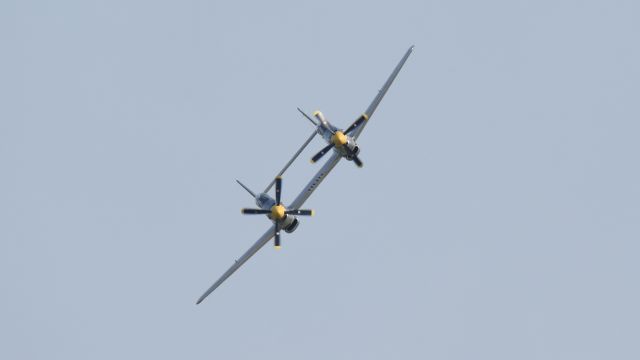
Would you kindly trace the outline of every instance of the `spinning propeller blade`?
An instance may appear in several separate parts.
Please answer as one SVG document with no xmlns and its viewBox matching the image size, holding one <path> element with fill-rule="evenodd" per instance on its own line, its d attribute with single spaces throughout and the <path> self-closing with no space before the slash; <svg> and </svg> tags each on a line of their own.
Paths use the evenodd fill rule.
<svg viewBox="0 0 640 360">
<path fill-rule="evenodd" d="M 344 131 L 344 134 L 348 134 L 359 126 L 365 121 L 367 120 L 367 116 L 363 114 L 352 124 Z"/>
<path fill-rule="evenodd" d="M 268 214 L 272 211 L 268 210 L 258 209 L 250 209 L 244 208 L 240 210 L 242 214 L 254 215 L 261 214 Z"/>
<path fill-rule="evenodd" d="M 275 192 L 276 196 L 275 201 L 276 199 L 276 205 L 281 205 L 281 195 L 282 179 L 279 175 L 277 178 L 276 176 L 275 188 Z"/>
<path fill-rule="evenodd" d="M 276 222 L 275 232 L 274 239 L 274 245 L 276 249 L 280 249 L 281 245 L 280 244 L 280 223 L 278 222 Z"/>
<path fill-rule="evenodd" d="M 312 216 L 314 215 L 314 214 L 313 210 L 307 210 L 300 209 L 296 210 L 288 210 L 287 209 L 286 214 L 293 215 Z"/>
<path fill-rule="evenodd" d="M 335 146 L 333 143 L 328 145 L 315 155 L 312 157 L 311 162 L 314 163 L 316 162 L 324 156 L 329 150 Z"/>
<path fill-rule="evenodd" d="M 354 155 L 353 158 L 353 160 L 357 166 L 361 168 L 363 167 L 363 163 L 362 162 L 357 155 Z"/>
</svg>

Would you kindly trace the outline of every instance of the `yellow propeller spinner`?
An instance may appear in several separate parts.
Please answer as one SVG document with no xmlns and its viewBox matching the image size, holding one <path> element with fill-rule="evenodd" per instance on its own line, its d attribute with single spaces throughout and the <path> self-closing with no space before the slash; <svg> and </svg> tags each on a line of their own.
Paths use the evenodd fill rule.
<svg viewBox="0 0 640 360">
<path fill-rule="evenodd" d="M 346 145 L 348 142 L 347 136 L 341 131 L 336 131 L 331 137 L 331 141 L 336 147 L 340 147 Z"/>
<path fill-rule="evenodd" d="M 283 226 L 290 226 L 291 224 L 287 222 L 287 215 L 298 216 L 298 215 L 307 216 L 313 216 L 313 211 L 300 209 L 292 210 L 287 210 L 281 202 L 282 177 L 278 176 L 275 181 L 275 204 L 269 209 L 248 209 L 246 208 L 242 209 L 242 213 L 252 215 L 262 214 L 266 215 L 273 220 L 275 224 L 274 239 L 274 244 L 276 249 L 280 249 L 280 232 Z"/>
<path fill-rule="evenodd" d="M 362 162 L 358 157 L 358 150 L 354 150 L 345 145 L 349 144 L 349 139 L 348 135 L 363 123 L 369 119 L 368 114 L 363 114 L 345 130 L 339 130 L 333 131 L 331 126 L 320 111 L 316 111 L 312 114 L 321 122 L 321 126 L 329 130 L 333 134 L 330 138 L 330 143 L 311 158 L 311 163 L 315 163 L 334 147 L 340 149 L 344 152 L 347 152 L 347 158 L 354 161 L 358 167 L 362 167 Z"/>
<path fill-rule="evenodd" d="M 286 211 L 285 207 L 282 205 L 273 205 L 271 209 L 271 218 L 276 221 L 278 221 L 284 219 L 286 215 L 285 213 Z"/>
</svg>

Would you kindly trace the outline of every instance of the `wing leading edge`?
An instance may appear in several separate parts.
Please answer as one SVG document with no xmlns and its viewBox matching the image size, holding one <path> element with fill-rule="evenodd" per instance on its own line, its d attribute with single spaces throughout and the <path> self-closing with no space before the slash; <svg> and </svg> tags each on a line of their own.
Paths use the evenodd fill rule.
<svg viewBox="0 0 640 360">
<path fill-rule="evenodd" d="M 389 77 L 384 84 L 372 102 L 364 113 L 367 117 L 367 119 L 370 119 L 381 101 L 390 87 L 405 63 L 408 58 L 411 54 L 414 48 L 413 44 L 406 52 Z M 366 121 L 355 130 L 353 137 L 358 138 L 361 132 L 362 132 L 368 121 Z"/>
<path fill-rule="evenodd" d="M 199 298 L 196 304 L 199 304 L 218 287 L 230 276 L 239 268 L 261 248 L 274 236 L 275 225 L 272 225 L 254 244 L 251 248 L 244 253 L 240 258 L 236 260 L 232 266 Z"/>
</svg>

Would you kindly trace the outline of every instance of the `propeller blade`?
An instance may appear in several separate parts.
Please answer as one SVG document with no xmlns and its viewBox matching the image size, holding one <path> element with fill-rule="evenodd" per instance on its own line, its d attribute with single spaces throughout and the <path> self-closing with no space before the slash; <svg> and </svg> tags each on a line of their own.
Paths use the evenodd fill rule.
<svg viewBox="0 0 640 360">
<path fill-rule="evenodd" d="M 344 132 L 344 134 L 348 134 L 359 126 L 365 121 L 368 119 L 363 115 L 361 115 L 356 121 L 347 128 Z"/>
<path fill-rule="evenodd" d="M 328 145 L 315 155 L 312 157 L 311 162 L 314 163 L 316 162 L 326 154 L 329 150 L 335 146 L 336 145 L 332 143 Z"/>
<path fill-rule="evenodd" d="M 284 213 L 291 215 L 314 216 L 314 211 L 312 210 L 307 210 L 299 209 L 297 210 L 288 210 Z"/>
<path fill-rule="evenodd" d="M 276 205 L 281 205 L 281 195 L 282 179 L 279 175 L 278 177 L 276 177 L 275 189 L 276 195 Z"/>
<path fill-rule="evenodd" d="M 276 224 L 275 231 L 274 242 L 275 248 L 278 249 L 281 247 L 280 242 L 280 225 L 277 221 Z"/>
<path fill-rule="evenodd" d="M 353 160 L 357 166 L 361 168 L 363 167 L 363 163 L 362 162 L 357 155 L 354 155 L 353 158 Z"/>
<path fill-rule="evenodd" d="M 272 211 L 268 210 L 258 209 L 250 209 L 245 208 L 241 209 L 242 214 L 256 215 L 257 214 L 268 214 Z"/>
</svg>

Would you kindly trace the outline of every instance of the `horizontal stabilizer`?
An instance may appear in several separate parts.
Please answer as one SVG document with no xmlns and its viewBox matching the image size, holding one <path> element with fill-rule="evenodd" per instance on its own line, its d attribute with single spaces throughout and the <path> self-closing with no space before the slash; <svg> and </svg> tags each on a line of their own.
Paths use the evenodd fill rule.
<svg viewBox="0 0 640 360">
<path fill-rule="evenodd" d="M 252 197 L 256 198 L 256 196 L 254 192 L 253 192 L 246 186 L 238 180 L 236 178 L 237 183 L 241 186 L 248 192 L 250 193 Z"/>
</svg>

